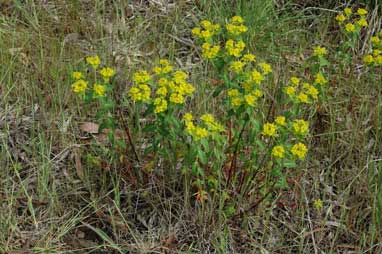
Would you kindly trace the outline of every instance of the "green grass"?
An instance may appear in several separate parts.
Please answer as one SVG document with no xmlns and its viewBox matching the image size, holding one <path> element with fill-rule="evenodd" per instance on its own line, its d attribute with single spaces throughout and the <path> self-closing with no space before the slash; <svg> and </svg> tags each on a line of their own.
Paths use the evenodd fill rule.
<svg viewBox="0 0 382 254">
<path fill-rule="evenodd" d="M 274 68 L 273 97 L 277 94 L 290 75 L 300 70 L 303 55 L 307 55 L 312 45 L 321 44 L 330 48 L 339 37 L 332 20 L 337 5 L 328 5 L 314 1 L 304 6 L 297 1 L 179 1 L 169 4 L 164 1 L 63 1 L 0 1 L 0 253 L 72 253 L 377 253 L 382 253 L 382 103 L 381 70 L 376 71 L 376 76 L 362 76 L 360 80 L 357 73 L 344 71 L 343 75 L 333 77 L 329 93 L 332 99 L 315 112 L 309 158 L 296 175 L 289 189 L 273 197 L 268 204 L 263 204 L 233 219 L 224 219 L 224 211 L 209 203 L 204 206 L 188 202 L 194 198 L 188 189 L 180 191 L 173 188 L 179 179 L 171 179 L 167 182 L 151 181 L 143 188 L 136 188 L 125 168 L 106 167 L 107 149 L 85 141 L 79 127 L 82 122 L 91 121 L 94 111 L 85 112 L 74 94 L 70 92 L 70 72 L 80 66 L 84 57 L 96 53 L 107 63 L 116 67 L 118 74 L 117 91 L 126 92 L 127 80 L 133 71 L 151 66 L 154 61 L 162 57 L 169 58 L 188 71 L 192 70 L 192 81 L 198 89 L 197 101 L 189 106 L 196 112 L 213 109 L 218 115 L 223 110 L 211 106 L 210 79 L 214 75 L 209 69 L 201 65 L 200 54 L 195 47 L 190 30 L 203 17 L 220 23 L 236 14 L 243 15 L 251 28 L 248 37 L 249 46 L 258 57 L 271 63 Z M 369 9 L 374 19 L 369 29 L 381 29 L 381 5 L 371 0 Z M 324 200 L 324 211 L 318 212 L 311 204 L 317 198 Z M 239 207 L 245 210 L 249 204 L 238 201 Z M 280 110 L 283 105 L 277 105 L 271 112 Z M 280 202 L 294 205 L 279 207 Z M 81 168 L 76 163 L 76 155 L 81 163 Z"/>
</svg>

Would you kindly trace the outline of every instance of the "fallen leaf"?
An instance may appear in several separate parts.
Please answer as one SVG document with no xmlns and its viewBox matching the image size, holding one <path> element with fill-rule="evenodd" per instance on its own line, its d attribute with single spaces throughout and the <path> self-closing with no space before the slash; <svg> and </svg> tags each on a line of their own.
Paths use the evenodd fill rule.
<svg viewBox="0 0 382 254">
<path fill-rule="evenodd" d="M 91 122 L 86 122 L 84 123 L 80 126 L 80 128 L 81 130 L 88 133 L 94 134 L 98 134 L 99 132 L 99 125 L 95 123 Z"/>
<path fill-rule="evenodd" d="M 84 174 L 82 166 L 80 152 L 78 148 L 76 148 L 73 150 L 75 163 L 76 172 L 79 178 L 82 180 L 84 179 Z"/>
</svg>

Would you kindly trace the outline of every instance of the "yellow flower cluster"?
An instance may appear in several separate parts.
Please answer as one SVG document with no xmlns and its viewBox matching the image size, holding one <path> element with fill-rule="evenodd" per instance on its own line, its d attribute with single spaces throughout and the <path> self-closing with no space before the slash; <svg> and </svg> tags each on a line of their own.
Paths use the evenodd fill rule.
<svg viewBox="0 0 382 254">
<path fill-rule="evenodd" d="M 286 118 L 283 116 L 276 116 L 274 123 L 265 123 L 263 126 L 262 135 L 269 137 L 276 137 L 278 134 L 278 130 L 283 127 L 287 128 Z M 305 136 L 308 132 L 309 126 L 308 122 L 301 119 L 295 119 L 292 124 L 292 131 L 295 135 L 300 136 Z M 298 159 L 303 159 L 305 156 L 308 150 L 306 146 L 300 142 L 293 145 L 290 151 L 292 155 Z M 285 158 L 286 151 L 283 145 L 277 145 L 272 148 L 271 154 L 276 158 Z"/>
<path fill-rule="evenodd" d="M 243 33 L 248 31 L 248 28 L 242 23 L 244 23 L 244 19 L 242 17 L 238 16 L 235 16 L 231 18 L 229 23 L 226 26 L 228 33 L 234 36 L 237 36 Z"/>
<path fill-rule="evenodd" d="M 242 40 L 235 42 L 235 41 L 231 39 L 226 42 L 225 47 L 226 50 L 228 55 L 231 56 L 240 57 L 242 52 L 244 49 L 246 45 L 245 44 Z"/>
<path fill-rule="evenodd" d="M 323 201 L 320 199 L 316 199 L 315 201 L 314 199 L 313 206 L 316 210 L 321 210 L 323 207 Z"/>
<path fill-rule="evenodd" d="M 305 156 L 308 150 L 305 144 L 304 144 L 300 142 L 298 143 L 293 145 L 291 149 L 290 150 L 291 154 L 298 159 L 302 160 Z M 285 157 L 286 150 L 285 149 L 282 145 L 278 145 L 274 146 L 271 153 L 275 158 L 279 158 L 281 159 Z"/>
<path fill-rule="evenodd" d="M 208 42 L 204 42 L 202 46 L 202 57 L 209 59 L 213 59 L 213 58 L 217 57 L 218 53 L 219 53 L 220 47 L 219 45 L 213 45 Z"/>
<path fill-rule="evenodd" d="M 161 59 L 159 62 L 159 66 L 155 66 L 153 69 L 153 72 L 158 75 L 161 75 L 166 74 L 172 71 L 173 69 L 173 68 L 170 64 L 168 60 L 164 59 Z"/>
<path fill-rule="evenodd" d="M 95 84 L 93 88 L 95 95 L 100 97 L 104 96 L 105 92 L 105 86 L 99 84 Z"/>
<path fill-rule="evenodd" d="M 222 125 L 216 121 L 214 117 L 210 114 L 205 114 L 200 117 L 200 119 L 203 122 L 204 126 L 199 126 L 195 125 L 193 121 L 194 119 L 192 114 L 190 113 L 186 113 L 183 117 L 184 122 L 185 120 L 186 131 L 188 134 L 192 136 L 195 141 L 199 140 L 207 137 L 212 134 L 217 133 L 224 131 L 224 129 Z"/>
<path fill-rule="evenodd" d="M 194 36 L 201 39 L 208 40 L 209 39 L 219 32 L 220 26 L 219 24 L 214 24 L 207 20 L 204 20 L 200 22 L 201 29 L 200 27 L 196 27 L 192 29 L 192 32 Z"/>
<path fill-rule="evenodd" d="M 72 88 L 75 93 L 83 93 L 85 92 L 88 85 L 89 84 L 85 81 L 81 79 L 80 79 L 76 81 L 72 84 Z"/>
<path fill-rule="evenodd" d="M 86 57 L 86 61 L 94 68 L 96 69 L 100 64 L 100 59 L 98 55 L 96 55 L 92 57 L 88 56 L 90 57 Z"/>
<path fill-rule="evenodd" d="M 291 148 L 291 152 L 293 155 L 299 159 L 303 159 L 305 156 L 308 150 L 306 146 L 304 146 L 306 145 L 302 143 L 298 143 L 292 146 L 294 147 Z"/>
<path fill-rule="evenodd" d="M 151 76 L 147 71 L 143 70 L 139 71 L 133 74 L 133 81 L 137 84 L 142 84 L 146 83 L 150 81 L 152 77 Z"/>
<path fill-rule="evenodd" d="M 115 75 L 115 70 L 111 68 L 107 67 L 105 67 L 100 70 L 100 73 L 103 78 L 105 82 L 108 82 L 109 78 Z"/>
<path fill-rule="evenodd" d="M 83 78 L 83 74 L 80 72 L 73 72 L 72 74 L 72 78 L 76 80 L 82 79 Z"/>
<path fill-rule="evenodd" d="M 155 108 L 154 111 L 155 113 L 159 113 L 163 112 L 167 110 L 167 106 L 168 106 L 167 100 L 161 97 L 159 97 L 154 99 L 154 104 Z"/>
<path fill-rule="evenodd" d="M 265 123 L 263 127 L 263 129 L 262 133 L 264 136 L 275 137 L 277 134 L 277 125 L 273 123 Z"/>
<path fill-rule="evenodd" d="M 314 52 L 313 53 L 314 56 L 322 56 L 327 54 L 327 51 L 325 47 L 317 46 L 313 48 Z"/>
<path fill-rule="evenodd" d="M 230 98 L 231 104 L 234 108 L 236 108 L 242 105 L 246 105 L 251 107 L 255 106 L 257 101 L 263 94 L 259 87 L 264 79 L 266 75 L 272 72 L 272 67 L 268 64 L 264 62 L 259 63 L 258 66 L 260 69 L 260 71 L 255 68 L 244 71 L 243 69 L 246 65 L 255 60 L 255 56 L 251 54 L 244 55 L 248 62 L 244 61 L 232 61 L 229 69 L 235 73 L 242 74 L 239 78 L 242 78 L 239 83 L 240 87 L 239 89 L 235 88 L 228 90 L 228 97 Z"/>
<path fill-rule="evenodd" d="M 72 84 L 72 88 L 74 92 L 79 93 L 85 93 L 86 90 L 88 86 L 88 84 L 84 79 L 84 74 L 81 72 L 76 71 L 72 73 L 72 78 L 76 81 Z M 106 84 L 103 85 L 98 83 L 98 81 L 96 81 L 92 88 L 94 97 L 102 97 L 105 95 L 107 88 Z M 115 74 L 115 70 L 106 66 L 99 71 L 99 73 L 102 77 L 105 83 L 107 83 L 110 77 L 114 76 Z M 96 56 L 90 56 L 85 58 L 87 63 L 89 63 L 93 68 L 95 72 L 101 63 L 101 61 L 98 55 L 94 55 Z"/>
<path fill-rule="evenodd" d="M 153 67 L 154 76 L 150 75 L 146 70 L 139 71 L 133 74 L 133 80 L 135 84 L 129 91 L 130 98 L 137 102 L 142 101 L 149 102 L 151 95 L 151 89 L 148 83 L 155 81 L 157 85 L 155 92 L 155 97 L 152 102 L 154 106 L 154 113 L 160 113 L 166 111 L 171 102 L 173 104 L 183 104 L 185 101 L 185 97 L 191 95 L 195 90 L 194 86 L 188 83 L 187 82 L 188 74 L 182 71 L 173 71 L 173 67 L 166 59 L 161 59 L 158 66 Z"/>
<path fill-rule="evenodd" d="M 345 8 L 344 11 L 336 16 L 335 19 L 341 27 L 342 25 L 344 30 L 344 31 L 348 33 L 352 33 L 360 31 L 362 27 L 367 27 L 368 23 L 366 19 L 366 16 L 368 12 L 366 9 L 362 8 L 357 9 L 356 15 L 359 16 L 354 19 L 352 18 L 353 14 L 353 12 L 351 8 Z M 345 21 L 347 21 L 346 23 L 345 25 Z"/>
<path fill-rule="evenodd" d="M 131 88 L 128 93 L 132 100 L 137 102 L 142 101 L 150 101 L 151 89 L 148 84 L 140 84 Z"/>
<path fill-rule="evenodd" d="M 203 114 L 200 118 L 204 123 L 207 127 L 208 130 L 212 132 L 220 132 L 224 131 L 224 127 L 219 123 L 216 120 L 213 116 L 212 114 Z"/>
<path fill-rule="evenodd" d="M 229 97 L 231 101 L 231 105 L 235 108 L 236 108 L 244 104 L 253 107 L 255 106 L 257 101 L 263 94 L 261 90 L 260 89 L 246 90 L 245 89 L 246 94 L 243 95 L 238 89 L 232 89 L 228 90 L 228 97 Z"/>
<path fill-rule="evenodd" d="M 284 158 L 285 156 L 285 150 L 283 146 L 279 145 L 275 146 L 274 146 L 271 153 L 272 153 L 273 156 L 277 158 Z"/>
<path fill-rule="evenodd" d="M 291 77 L 290 81 L 290 85 L 285 87 L 284 91 L 289 97 L 291 99 L 295 102 L 302 103 L 310 103 L 313 101 L 318 99 L 319 91 L 315 86 L 310 84 L 306 82 L 301 83 L 301 80 L 297 77 Z M 326 83 L 326 82 L 325 78 L 321 74 L 317 74 L 316 76 L 315 85 L 316 84 L 322 84 Z M 317 76 L 318 75 L 319 75 L 318 78 L 317 80 Z"/>
<path fill-rule="evenodd" d="M 309 123 L 307 121 L 300 119 L 295 119 L 293 123 L 293 130 L 295 134 L 299 136 L 303 136 L 307 134 L 309 131 Z"/>
<path fill-rule="evenodd" d="M 382 31 L 371 37 L 370 42 L 371 40 L 372 49 L 371 53 L 368 54 L 364 56 L 363 60 L 366 65 L 375 66 L 382 66 Z"/>
</svg>

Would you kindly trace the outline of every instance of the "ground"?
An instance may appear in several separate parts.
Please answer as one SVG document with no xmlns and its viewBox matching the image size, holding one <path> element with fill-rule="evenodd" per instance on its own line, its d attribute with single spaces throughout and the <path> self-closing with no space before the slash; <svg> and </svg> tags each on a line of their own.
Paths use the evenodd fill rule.
<svg viewBox="0 0 382 254">
<path fill-rule="evenodd" d="M 220 83 L 202 62 L 199 50 L 190 31 L 200 20 L 205 19 L 222 22 L 235 15 L 243 16 L 251 28 L 248 46 L 261 58 L 272 64 L 274 71 L 274 90 L 302 63 L 314 45 L 319 44 L 330 48 L 341 40 L 333 17 L 346 6 L 340 1 L 255 0 L 251 1 L 168 0 L 112 1 L 96 0 L 16 1 L 0 1 L 0 253 L 357 253 L 382 253 L 382 93 L 381 68 L 373 70 L 374 76 L 362 75 L 369 70 L 356 58 L 356 69 L 347 69 L 330 79 L 329 100 L 315 110 L 312 120 L 312 133 L 308 158 L 289 179 L 289 188 L 275 194 L 273 203 L 239 204 L 236 215 L 229 218 L 222 218 L 211 203 L 201 204 L 196 200 L 184 197 L 194 195 L 180 188 L 176 179 L 149 178 L 143 185 L 137 185 L 127 168 L 114 168 L 104 157 L 107 153 L 107 142 L 102 135 L 90 135 L 82 126 L 94 120 L 95 111 L 85 107 L 71 89 L 71 72 L 84 65 L 84 57 L 97 54 L 118 72 L 116 91 L 121 93 L 121 109 L 126 109 L 129 102 L 123 95 L 131 84 L 131 74 L 139 69 L 152 67 L 153 61 L 164 57 L 170 59 L 180 68 L 193 74 L 191 78 L 198 92 L 197 101 L 188 106 L 196 112 L 212 108 L 216 114 L 223 114 L 222 110 L 211 105 L 210 94 L 203 92 L 206 87 Z M 354 1 L 355 7 L 363 6 L 369 10 L 369 29 L 362 34 L 355 53 L 359 56 L 367 52 L 370 35 L 381 30 L 381 4 L 376 1 Z M 315 209 L 314 201 L 319 199 L 324 203 L 321 209 Z"/>
</svg>

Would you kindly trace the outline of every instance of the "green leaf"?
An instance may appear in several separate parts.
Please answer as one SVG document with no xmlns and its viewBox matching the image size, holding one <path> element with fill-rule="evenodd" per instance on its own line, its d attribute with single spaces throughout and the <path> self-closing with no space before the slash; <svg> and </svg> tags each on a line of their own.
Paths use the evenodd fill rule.
<svg viewBox="0 0 382 254">
<path fill-rule="evenodd" d="M 259 147 L 261 151 L 264 151 L 266 149 L 266 145 L 260 140 L 259 139 L 254 142 L 259 146 Z"/>
<path fill-rule="evenodd" d="M 329 65 L 329 61 L 324 57 L 323 56 L 319 56 L 319 62 L 321 67 L 324 66 L 328 66 Z"/>
<path fill-rule="evenodd" d="M 295 168 L 297 166 L 295 161 L 293 160 L 284 160 L 283 163 L 284 167 L 289 168 Z"/>
<path fill-rule="evenodd" d="M 141 130 L 144 132 L 155 132 L 157 128 L 158 127 L 154 124 L 148 124 Z"/>
<path fill-rule="evenodd" d="M 224 89 L 224 86 L 220 85 L 218 85 L 215 89 L 212 95 L 213 97 L 217 97 Z"/>
<path fill-rule="evenodd" d="M 98 228 L 96 228 L 87 223 L 83 223 L 84 225 L 92 230 L 105 242 L 109 244 L 109 246 L 121 253 L 124 253 L 122 249 L 115 243 L 114 242 L 105 232 Z"/>
<path fill-rule="evenodd" d="M 207 157 L 205 152 L 199 149 L 198 152 L 198 157 L 200 161 L 202 164 L 206 164 L 207 162 Z"/>
<path fill-rule="evenodd" d="M 278 180 L 276 184 L 275 183 L 275 187 L 280 188 L 284 188 L 288 187 L 287 180 L 286 182 L 286 177 L 283 175 L 281 175 Z"/>
</svg>

